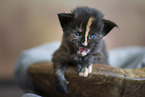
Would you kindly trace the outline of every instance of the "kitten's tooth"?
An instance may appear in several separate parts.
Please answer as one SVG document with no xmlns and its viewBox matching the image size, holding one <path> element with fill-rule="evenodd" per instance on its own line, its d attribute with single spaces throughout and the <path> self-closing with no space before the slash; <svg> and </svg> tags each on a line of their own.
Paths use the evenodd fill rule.
<svg viewBox="0 0 145 97">
<path fill-rule="evenodd" d="M 88 69 L 90 74 L 92 71 L 92 65 L 93 67 L 92 63 L 91 65 L 89 65 Z"/>
</svg>

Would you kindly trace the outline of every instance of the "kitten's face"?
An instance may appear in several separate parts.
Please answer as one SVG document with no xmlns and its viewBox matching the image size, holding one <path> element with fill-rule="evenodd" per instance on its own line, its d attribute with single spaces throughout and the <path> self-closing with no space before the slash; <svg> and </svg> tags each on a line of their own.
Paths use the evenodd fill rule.
<svg viewBox="0 0 145 97">
<path fill-rule="evenodd" d="M 94 19 L 96 18 L 91 17 L 89 18 L 87 18 L 83 20 L 79 20 L 73 21 L 73 24 L 72 24 L 64 30 L 64 36 L 66 40 L 70 42 L 71 46 L 72 44 L 73 46 L 77 51 L 77 54 L 81 56 L 84 56 L 88 54 L 93 48 L 98 46 L 99 43 L 103 36 L 102 34 L 101 36 L 102 27 L 104 26 L 102 22 L 103 21 L 98 21 Z M 78 23 L 79 22 L 81 23 Z"/>
<path fill-rule="evenodd" d="M 77 51 L 76 53 L 80 56 L 86 56 L 93 48 L 97 48 L 98 46 L 98 45 L 104 36 L 108 34 L 111 29 L 116 26 L 117 26 L 116 24 L 108 20 L 104 20 L 101 15 L 99 15 L 100 13 L 97 14 L 98 10 L 95 14 L 95 12 L 92 13 L 96 15 L 94 16 L 92 15 L 88 16 L 89 13 L 81 17 L 81 14 L 77 15 L 77 18 L 74 14 L 70 14 L 62 13 L 58 14 L 58 15 L 60 22 L 61 25 L 63 29 L 64 35 L 63 39 L 66 41 L 68 41 L 71 46 Z"/>
</svg>

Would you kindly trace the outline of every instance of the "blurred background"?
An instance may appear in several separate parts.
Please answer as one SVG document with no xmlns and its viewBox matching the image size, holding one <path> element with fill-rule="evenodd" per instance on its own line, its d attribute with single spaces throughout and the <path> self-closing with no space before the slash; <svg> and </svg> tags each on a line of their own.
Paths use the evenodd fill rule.
<svg viewBox="0 0 145 97">
<path fill-rule="evenodd" d="M 0 50 L 0 97 L 20 97 L 24 92 L 16 86 L 13 80 L 13 69 L 17 58 L 22 51 L 42 44 L 48 42 L 52 41 L 61 40 L 62 32 L 57 16 L 57 13 L 66 12 L 71 12 L 69 11 L 78 6 L 86 6 L 98 9 L 105 15 L 105 18 L 114 21 L 120 28 L 114 28 L 104 39 L 106 40 L 107 46 L 109 50 L 120 47 L 127 46 L 145 46 L 145 0 L 0 0 L 0 45 L 1 43 Z"/>
</svg>

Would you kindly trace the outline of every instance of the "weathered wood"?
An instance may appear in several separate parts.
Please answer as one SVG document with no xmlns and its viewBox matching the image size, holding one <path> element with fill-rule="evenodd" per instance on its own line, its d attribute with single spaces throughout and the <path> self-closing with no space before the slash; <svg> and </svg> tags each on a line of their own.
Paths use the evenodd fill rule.
<svg viewBox="0 0 145 97">
<path fill-rule="evenodd" d="M 53 68 L 52 63 L 36 63 L 38 64 L 34 64 L 29 67 L 28 72 L 31 76 L 35 85 L 40 93 L 48 96 L 49 97 L 145 97 L 145 68 L 135 69 L 124 69 L 108 66 L 107 65 L 95 64 L 93 67 L 93 72 L 86 78 L 78 76 L 78 75 L 76 72 L 75 68 L 68 68 L 66 72 L 66 77 L 69 82 L 68 87 L 69 94 L 61 94 L 57 93 L 55 89 L 54 82 Z"/>
</svg>

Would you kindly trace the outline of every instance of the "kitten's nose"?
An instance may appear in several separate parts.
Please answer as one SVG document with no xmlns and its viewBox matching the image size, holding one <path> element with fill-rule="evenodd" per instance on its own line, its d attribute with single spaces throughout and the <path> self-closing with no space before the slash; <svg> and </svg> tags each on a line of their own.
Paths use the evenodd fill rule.
<svg viewBox="0 0 145 97">
<path fill-rule="evenodd" d="M 84 46 L 88 46 L 86 45 L 89 43 L 85 42 L 81 44 Z"/>
</svg>

